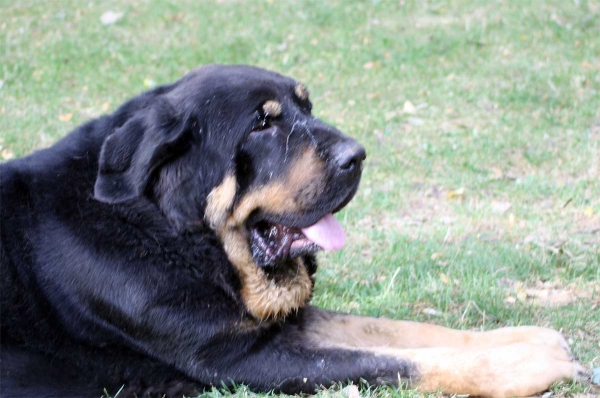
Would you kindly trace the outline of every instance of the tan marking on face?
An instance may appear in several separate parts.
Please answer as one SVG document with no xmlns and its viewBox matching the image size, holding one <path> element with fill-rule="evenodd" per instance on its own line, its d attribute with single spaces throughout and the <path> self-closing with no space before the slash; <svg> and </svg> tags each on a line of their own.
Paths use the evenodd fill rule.
<svg viewBox="0 0 600 398">
<path fill-rule="evenodd" d="M 228 221 L 229 227 L 243 225 L 253 210 L 259 209 L 266 213 L 279 214 L 294 212 L 299 212 L 306 209 L 325 188 L 325 182 L 319 177 L 324 172 L 325 164 L 316 154 L 312 146 L 302 154 L 294 163 L 284 178 L 259 188 L 245 196 L 235 208 L 232 216 Z"/>
<path fill-rule="evenodd" d="M 207 198 L 207 205 L 205 211 L 205 217 L 212 229 L 216 229 L 220 225 L 224 224 L 233 204 L 236 191 L 236 180 L 233 175 L 229 174 L 224 179 L 222 183 L 210 192 Z"/>
<path fill-rule="evenodd" d="M 270 101 L 266 101 L 263 105 L 263 110 L 265 114 L 271 117 L 277 117 L 281 114 L 282 108 L 282 107 L 281 103 L 275 100 L 268 100 Z"/>
<path fill-rule="evenodd" d="M 277 280 L 270 277 L 259 267 L 253 261 L 249 245 L 249 238 L 245 223 L 252 212 L 259 209 L 267 213 L 278 214 L 303 211 L 317 195 L 323 191 L 325 185 L 318 176 L 323 172 L 325 164 L 315 153 L 314 148 L 310 148 L 300 155 L 295 161 L 284 178 L 253 190 L 245 196 L 232 208 L 232 204 L 236 190 L 234 175 L 228 175 L 221 184 L 210 193 L 207 204 L 206 218 L 219 237 L 230 261 L 237 269 L 242 285 L 242 296 L 247 309 L 255 317 L 261 319 L 278 319 L 306 305 L 312 292 L 312 281 L 305 265 L 300 258 L 294 259 L 286 274 L 277 276 Z"/>
<path fill-rule="evenodd" d="M 309 95 L 307 88 L 301 83 L 297 83 L 294 88 L 294 92 L 297 97 L 301 100 L 304 101 L 308 99 Z"/>
</svg>

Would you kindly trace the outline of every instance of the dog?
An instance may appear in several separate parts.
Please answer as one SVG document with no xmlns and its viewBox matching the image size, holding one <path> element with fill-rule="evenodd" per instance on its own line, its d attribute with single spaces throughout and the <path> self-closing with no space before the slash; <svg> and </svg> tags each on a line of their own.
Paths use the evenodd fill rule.
<svg viewBox="0 0 600 398">
<path fill-rule="evenodd" d="M 366 150 L 351 138 L 311 115 L 309 92 L 302 83 L 276 73 L 249 66 L 208 65 L 192 71 L 176 83 L 155 88 L 128 101 L 111 114 L 87 122 L 49 148 L 0 165 L 1 275 L 1 397 L 99 397 L 104 391 L 121 396 L 192 396 L 207 388 L 243 384 L 258 392 L 309 393 L 341 382 L 398 385 L 427 391 L 495 397 L 526 396 L 547 389 L 552 383 L 585 374 L 559 332 L 539 327 L 505 328 L 486 332 L 460 331 L 426 324 L 333 313 L 310 305 L 317 267 L 315 252 L 344 246 L 344 231 L 333 215 L 351 200 L 359 186 Z"/>
</svg>

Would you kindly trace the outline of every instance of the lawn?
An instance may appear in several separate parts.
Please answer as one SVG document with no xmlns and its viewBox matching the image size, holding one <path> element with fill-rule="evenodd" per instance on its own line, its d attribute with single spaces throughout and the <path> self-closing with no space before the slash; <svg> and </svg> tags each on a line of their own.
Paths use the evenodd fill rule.
<svg viewBox="0 0 600 398">
<path fill-rule="evenodd" d="M 338 217 L 346 228 L 349 244 L 342 252 L 320 255 L 321 265 L 314 303 L 334 310 L 430 322 L 462 329 L 485 330 L 503 326 L 532 324 L 560 329 L 588 368 L 600 368 L 600 1 L 573 0 L 329 1 L 149 1 L 0 1 L 0 161 L 47 147 L 85 120 L 113 110 L 125 100 L 154 85 L 171 82 L 198 65 L 210 63 L 246 63 L 273 69 L 307 83 L 317 115 L 364 143 L 368 153 L 361 188 L 355 200 Z M 598 395 L 600 390 L 581 384 L 555 385 L 552 397 Z M 384 389 L 361 392 L 365 395 L 415 397 L 413 392 Z M 100 17 L 107 11 L 124 13 L 115 23 L 103 24 Z M 323 396 L 341 395 L 335 389 L 319 393 Z M 235 395 L 252 395 L 242 387 Z M 210 397 L 228 393 L 212 391 Z"/>
</svg>

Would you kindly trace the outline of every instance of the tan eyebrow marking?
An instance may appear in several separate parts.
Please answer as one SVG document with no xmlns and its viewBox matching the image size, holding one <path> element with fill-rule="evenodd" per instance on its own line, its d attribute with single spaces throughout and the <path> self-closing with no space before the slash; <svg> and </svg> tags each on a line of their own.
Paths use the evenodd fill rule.
<svg viewBox="0 0 600 398">
<path fill-rule="evenodd" d="M 297 83 L 295 87 L 294 88 L 294 92 L 297 97 L 301 100 L 304 101 L 308 99 L 309 93 L 306 87 L 301 83 Z"/>
<path fill-rule="evenodd" d="M 275 100 L 267 100 L 263 105 L 263 110 L 265 114 L 271 117 L 277 117 L 281 114 L 282 108 L 282 107 L 281 103 Z"/>
</svg>

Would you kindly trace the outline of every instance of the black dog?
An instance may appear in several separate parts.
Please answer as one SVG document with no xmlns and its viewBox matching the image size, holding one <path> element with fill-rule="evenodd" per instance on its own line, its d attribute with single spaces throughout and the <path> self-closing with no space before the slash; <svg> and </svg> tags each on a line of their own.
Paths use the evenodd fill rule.
<svg viewBox="0 0 600 398">
<path fill-rule="evenodd" d="M 124 104 L 116 112 L 84 124 L 49 149 L 0 165 L 1 243 L 1 397 L 100 396 L 105 390 L 125 396 L 194 394 L 209 386 L 243 382 L 254 390 L 309 393 L 337 382 L 406 383 L 421 390 L 492 396 L 527 395 L 543 390 L 555 381 L 574 376 L 583 369 L 571 357 L 565 341 L 557 332 L 536 327 L 510 328 L 484 333 L 457 331 L 429 325 L 335 314 L 309 306 L 316 268 L 314 253 L 320 249 L 334 250 L 344 245 L 343 231 L 332 215 L 350 201 L 358 187 L 365 151 L 358 143 L 312 116 L 308 92 L 302 84 L 277 74 L 248 66 L 211 66 L 197 69 L 174 84 L 153 89 Z"/>
</svg>

